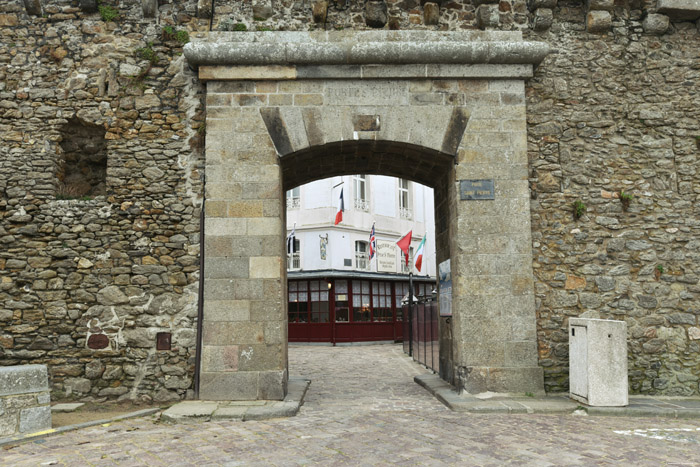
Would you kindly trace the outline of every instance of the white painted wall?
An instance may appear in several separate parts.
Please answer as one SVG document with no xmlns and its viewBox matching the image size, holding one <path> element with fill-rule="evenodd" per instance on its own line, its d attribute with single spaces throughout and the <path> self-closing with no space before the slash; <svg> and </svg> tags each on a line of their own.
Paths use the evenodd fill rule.
<svg viewBox="0 0 700 467">
<path fill-rule="evenodd" d="M 355 270 L 355 241 L 368 242 L 371 228 L 374 221 L 378 240 L 396 241 L 409 230 L 413 230 L 412 248 L 416 251 L 423 236 L 428 234 L 422 272 L 414 270 L 414 274 L 435 276 L 434 199 L 432 189 L 410 181 L 410 201 L 413 213 L 412 220 L 399 218 L 398 180 L 392 177 L 367 175 L 367 199 L 369 208 L 367 212 L 356 208 L 352 176 L 334 177 L 309 183 L 300 187 L 300 209 L 287 209 L 287 234 L 296 223 L 296 237 L 300 242 L 301 270 L 310 271 L 324 269 Z M 336 226 L 334 222 L 341 185 L 344 191 L 345 209 L 342 223 Z M 320 254 L 320 236 L 327 236 L 328 240 L 326 260 L 322 260 Z M 401 273 L 400 254 L 397 247 L 397 273 Z M 369 271 L 377 271 L 376 261 L 372 260 Z M 344 259 L 350 259 L 352 266 L 345 266 Z"/>
</svg>

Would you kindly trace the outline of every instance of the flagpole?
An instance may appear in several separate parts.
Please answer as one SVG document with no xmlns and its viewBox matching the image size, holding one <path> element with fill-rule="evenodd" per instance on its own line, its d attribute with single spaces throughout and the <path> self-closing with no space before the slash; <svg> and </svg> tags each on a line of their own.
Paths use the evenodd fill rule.
<svg viewBox="0 0 700 467">
<path fill-rule="evenodd" d="M 409 298 L 408 305 L 409 337 L 409 356 L 413 356 L 413 329 L 412 325 L 413 321 L 413 275 L 412 270 L 409 274 Z"/>
</svg>

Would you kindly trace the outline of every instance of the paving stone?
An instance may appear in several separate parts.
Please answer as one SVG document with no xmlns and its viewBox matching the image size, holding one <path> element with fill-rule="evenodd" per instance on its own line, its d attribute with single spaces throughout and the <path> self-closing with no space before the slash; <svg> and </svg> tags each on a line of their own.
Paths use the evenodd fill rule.
<svg viewBox="0 0 700 467">
<path fill-rule="evenodd" d="M 51 409 L 52 412 L 74 412 L 79 408 L 85 405 L 84 403 L 60 403 L 52 406 Z"/>
<path fill-rule="evenodd" d="M 215 420 L 190 425 L 153 423 L 151 418 L 132 419 L 87 428 L 44 439 L 41 443 L 24 443 L 2 452 L 2 464 L 23 467 L 50 462 L 54 465 L 273 465 L 504 465 L 692 465 L 700 462 L 700 420 L 588 416 L 583 415 L 526 413 L 540 399 L 521 396 L 502 403 L 506 408 L 511 404 L 511 413 L 460 413 L 451 411 L 422 387 L 412 381 L 415 376 L 432 374 L 404 355 L 400 345 L 382 345 L 331 347 L 291 345 L 289 355 L 291 372 L 309 377 L 312 381 L 299 414 L 295 417 L 263 420 Z M 640 406 L 689 404 L 686 399 L 638 398 Z M 493 398 L 480 400 L 470 397 L 486 409 Z"/>
</svg>

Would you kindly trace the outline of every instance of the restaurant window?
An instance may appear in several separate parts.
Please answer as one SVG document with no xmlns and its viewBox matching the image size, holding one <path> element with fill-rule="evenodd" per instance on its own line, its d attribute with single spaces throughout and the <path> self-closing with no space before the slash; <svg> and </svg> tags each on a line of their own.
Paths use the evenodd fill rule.
<svg viewBox="0 0 700 467">
<path fill-rule="evenodd" d="M 308 290 L 306 281 L 290 281 L 288 285 L 288 319 L 290 323 L 308 323 L 309 321 Z"/>
<path fill-rule="evenodd" d="M 328 284 L 325 280 L 321 281 L 318 280 L 309 282 L 310 308 L 310 322 L 315 323 L 329 323 L 329 293 Z"/>
<path fill-rule="evenodd" d="M 355 241 L 355 265 L 356 269 L 361 270 L 368 270 L 368 242 L 360 241 Z"/>
<path fill-rule="evenodd" d="M 349 307 L 348 284 L 348 280 L 337 280 L 335 283 L 335 322 L 349 322 Z"/>
<path fill-rule="evenodd" d="M 372 282 L 372 298 L 373 310 L 372 310 L 374 321 L 379 321 L 390 322 L 393 320 L 391 282 Z"/>
<path fill-rule="evenodd" d="M 353 322 L 367 322 L 372 320 L 370 293 L 370 285 L 369 281 L 354 280 L 352 283 L 352 294 L 353 316 Z"/>
<path fill-rule="evenodd" d="M 409 286 L 407 283 L 394 283 L 395 290 L 395 294 L 394 294 L 396 310 L 396 321 L 403 321 L 402 299 L 408 294 Z"/>
</svg>

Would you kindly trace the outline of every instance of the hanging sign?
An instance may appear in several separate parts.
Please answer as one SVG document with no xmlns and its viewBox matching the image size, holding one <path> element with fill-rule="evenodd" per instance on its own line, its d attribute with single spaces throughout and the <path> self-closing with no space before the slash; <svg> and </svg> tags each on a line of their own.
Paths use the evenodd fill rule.
<svg viewBox="0 0 700 467">
<path fill-rule="evenodd" d="M 394 241 L 377 240 L 377 251 L 376 255 L 377 259 L 377 271 L 382 272 L 397 273 L 397 262 L 396 245 Z"/>
</svg>

